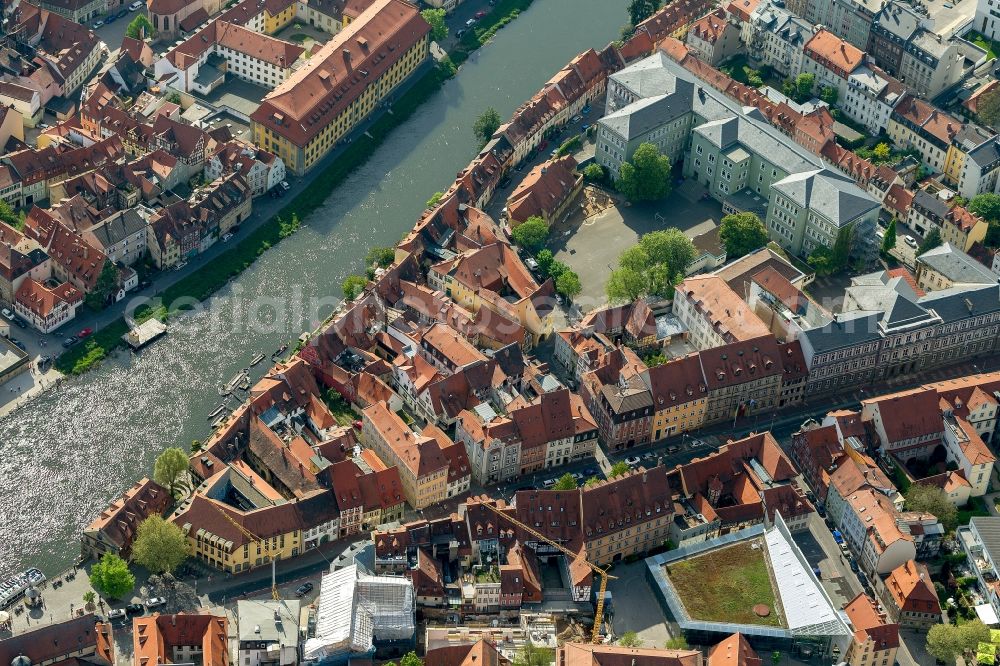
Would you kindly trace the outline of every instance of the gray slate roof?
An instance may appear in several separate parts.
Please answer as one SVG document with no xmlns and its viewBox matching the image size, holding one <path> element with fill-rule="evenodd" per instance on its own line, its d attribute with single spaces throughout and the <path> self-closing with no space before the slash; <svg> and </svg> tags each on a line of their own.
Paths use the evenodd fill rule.
<svg viewBox="0 0 1000 666">
<path fill-rule="evenodd" d="M 103 248 L 108 248 L 128 237 L 146 229 L 147 223 L 134 208 L 129 208 L 122 213 L 106 220 L 89 230 L 96 238 Z"/>
<path fill-rule="evenodd" d="M 980 535 L 984 547 L 988 552 L 993 562 L 1000 558 L 1000 517 L 992 516 L 983 517 L 979 516 L 971 518 L 970 523 Z"/>
<path fill-rule="evenodd" d="M 850 347 L 879 339 L 878 320 L 881 313 L 856 311 L 838 314 L 835 320 L 822 327 L 806 330 L 803 334 L 816 354 Z"/>
<path fill-rule="evenodd" d="M 917 260 L 955 283 L 972 284 L 997 284 L 998 276 L 974 259 L 949 243 L 945 243 L 920 255 Z"/>
<path fill-rule="evenodd" d="M 920 299 L 920 304 L 935 311 L 944 323 L 959 321 L 967 318 L 1000 311 L 1000 285 L 983 285 L 978 287 L 963 286 L 929 293 Z"/>
<path fill-rule="evenodd" d="M 840 227 L 871 211 L 879 208 L 879 203 L 855 184 L 851 179 L 828 168 L 795 173 L 771 185 L 777 190 L 800 206 L 819 212 Z"/>
<path fill-rule="evenodd" d="M 629 141 L 646 134 L 650 131 L 691 112 L 694 85 L 685 81 L 678 81 L 677 90 L 671 94 L 663 94 L 642 99 L 602 118 L 599 123 Z"/>
</svg>

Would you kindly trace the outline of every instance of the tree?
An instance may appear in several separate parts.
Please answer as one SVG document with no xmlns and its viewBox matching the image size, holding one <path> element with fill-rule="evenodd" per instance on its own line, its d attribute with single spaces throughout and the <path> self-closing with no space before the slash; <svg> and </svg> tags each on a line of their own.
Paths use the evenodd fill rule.
<svg viewBox="0 0 1000 666">
<path fill-rule="evenodd" d="M 725 248 L 728 260 L 734 260 L 762 247 L 768 243 L 768 235 L 766 227 L 759 217 L 754 212 L 742 212 L 724 216 L 721 221 L 719 235 Z"/>
<path fill-rule="evenodd" d="M 776 666 L 780 663 L 782 655 L 780 651 L 774 650 L 771 655 L 771 660 L 773 665 Z"/>
<path fill-rule="evenodd" d="M 743 69 L 748 85 L 755 88 L 759 88 L 763 86 L 764 82 L 759 71 L 744 65 Z"/>
<path fill-rule="evenodd" d="M 600 482 L 600 478 L 596 476 L 592 476 L 585 481 L 584 486 L 589 487 L 597 484 Z"/>
<path fill-rule="evenodd" d="M 981 96 L 976 103 L 976 113 L 980 122 L 995 128 L 1000 124 L 1000 90 L 995 90 Z"/>
<path fill-rule="evenodd" d="M 449 30 L 446 21 L 446 11 L 443 9 L 429 9 L 421 10 L 421 15 L 431 27 L 431 36 L 432 40 L 439 42 L 443 40 L 447 37 Z"/>
<path fill-rule="evenodd" d="M 576 271 L 568 270 L 559 275 L 555 282 L 555 287 L 557 292 L 567 298 L 572 299 L 581 293 L 582 289 L 582 285 L 579 277 Z"/>
<path fill-rule="evenodd" d="M 628 7 L 629 20 L 632 27 L 636 26 L 659 10 L 662 5 L 662 0 L 630 0 Z"/>
<path fill-rule="evenodd" d="M 881 162 L 888 162 L 891 157 L 891 148 L 886 142 L 879 142 L 872 150 L 872 154 L 876 161 Z"/>
<path fill-rule="evenodd" d="M 91 585 L 105 597 L 111 599 L 121 599 L 132 590 L 135 584 L 135 578 L 125 561 L 117 555 L 110 553 L 105 553 L 97 563 L 91 568 L 90 579 Z"/>
<path fill-rule="evenodd" d="M 819 99 L 824 102 L 831 106 L 834 106 L 838 99 L 838 89 L 828 86 L 824 86 L 820 88 Z"/>
<path fill-rule="evenodd" d="M 889 223 L 882 241 L 881 252 L 884 256 L 888 256 L 891 251 L 895 248 L 897 240 L 896 227 L 896 220 L 894 217 Z"/>
<path fill-rule="evenodd" d="M 182 531 L 176 524 L 165 520 L 160 515 L 152 515 L 140 523 L 132 550 L 131 559 L 153 573 L 172 573 L 187 557 L 187 544 Z"/>
<path fill-rule="evenodd" d="M 618 645 L 625 647 L 642 647 L 643 642 L 635 631 L 627 631 L 619 638 Z"/>
<path fill-rule="evenodd" d="M 990 222 L 1000 220 L 1000 195 L 989 193 L 983 193 L 973 197 L 968 206 L 968 210 L 974 214 L 977 215 Z"/>
<path fill-rule="evenodd" d="M 549 226 L 541 217 L 533 216 L 515 226 L 511 234 L 512 239 L 516 244 L 531 252 L 539 250 L 544 244 L 548 237 L 549 231 Z"/>
<path fill-rule="evenodd" d="M 490 139 L 502 123 L 502 120 L 497 110 L 492 107 L 488 107 L 477 119 L 474 124 L 473 129 L 474 135 L 480 139 L 481 144 L 485 145 Z"/>
<path fill-rule="evenodd" d="M 647 142 L 641 144 L 634 153 L 631 161 L 623 162 L 619 170 L 619 178 L 616 184 L 617 189 L 631 201 L 646 201 L 662 199 L 671 192 L 671 173 L 672 169 L 669 157 L 662 155 L 656 145 Z"/>
<path fill-rule="evenodd" d="M 923 240 L 917 249 L 916 256 L 919 256 L 930 250 L 940 246 L 943 242 L 939 228 L 933 227 L 924 238 Z"/>
<path fill-rule="evenodd" d="M 668 639 L 664 645 L 665 649 L 680 650 L 687 650 L 689 646 L 684 636 L 681 635 L 674 638 Z"/>
<path fill-rule="evenodd" d="M 915 483 L 905 492 L 906 510 L 911 511 L 926 512 L 935 516 L 950 533 L 957 525 L 958 519 L 958 513 L 956 508 L 942 489 L 928 484 Z"/>
<path fill-rule="evenodd" d="M 785 96 L 790 98 L 794 98 L 796 94 L 796 86 L 794 81 L 790 79 L 785 79 L 782 83 L 782 92 Z"/>
<path fill-rule="evenodd" d="M 126 29 L 126 36 L 135 39 L 142 40 L 146 38 L 151 38 L 155 33 L 153 26 L 145 15 L 139 14 L 130 22 Z"/>
<path fill-rule="evenodd" d="M 365 264 L 369 266 L 376 264 L 380 267 L 385 268 L 392 265 L 395 259 L 395 247 L 377 246 L 369 249 L 365 259 Z"/>
<path fill-rule="evenodd" d="M 164 450 L 157 458 L 154 465 L 154 480 L 159 484 L 167 488 L 172 496 L 174 496 L 177 482 L 188 470 L 188 457 L 182 449 L 177 447 L 172 447 Z"/>
<path fill-rule="evenodd" d="M 812 96 L 812 92 L 815 81 L 815 76 L 810 73 L 801 73 L 795 78 L 794 87 L 795 92 L 794 97 L 797 102 L 801 103 L 809 100 Z"/>
<path fill-rule="evenodd" d="M 567 472 L 558 479 L 553 487 L 554 490 L 564 490 L 562 491 L 577 489 L 577 483 L 572 474 Z"/>
<path fill-rule="evenodd" d="M 990 642 L 990 630 L 978 619 L 959 626 L 948 624 L 939 624 L 932 626 L 928 632 L 926 644 L 928 652 L 937 659 L 945 662 L 954 664 L 957 656 L 961 655 L 967 650 L 974 650 L 980 642 Z"/>
<path fill-rule="evenodd" d="M 437 205 L 443 196 L 443 192 L 438 191 L 434 193 L 430 199 L 426 203 L 426 208 L 432 208 Z"/>
<path fill-rule="evenodd" d="M 621 476 L 629 472 L 631 468 L 629 464 L 623 461 L 618 462 L 613 464 L 611 468 L 610 472 L 608 476 L 609 479 L 619 476 Z"/>
<path fill-rule="evenodd" d="M 513 666 L 550 666 L 554 661 L 555 656 L 553 650 L 539 646 L 535 646 L 529 638 L 520 649 L 514 659 Z"/>
<path fill-rule="evenodd" d="M 820 246 L 815 248 L 811 254 L 807 257 L 806 261 L 815 271 L 817 275 L 822 276 L 830 275 L 836 272 L 833 268 L 832 250 L 825 246 Z"/>
<path fill-rule="evenodd" d="M 834 272 L 839 272 L 843 270 L 847 267 L 850 256 L 854 233 L 854 224 L 849 224 L 839 230 L 833 247 L 831 253 L 831 259 Z"/>
<path fill-rule="evenodd" d="M 583 173 L 586 180 L 593 182 L 601 182 L 604 178 L 604 170 L 598 163 L 591 163 L 584 168 Z"/>
<path fill-rule="evenodd" d="M 109 297 L 117 287 L 118 277 L 118 270 L 110 260 L 105 260 L 105 262 L 94 289 L 86 295 L 86 302 L 88 306 L 95 310 L 100 310 L 107 306 Z"/>
<path fill-rule="evenodd" d="M 627 249 L 619 256 L 619 268 L 612 271 L 605 290 L 611 301 L 632 301 L 644 295 L 670 298 L 673 294 L 673 289 L 683 277 L 687 266 L 693 261 L 696 253 L 693 243 L 679 229 L 671 228 L 645 234 L 637 245 Z"/>
<path fill-rule="evenodd" d="M 96 600 L 96 593 L 92 590 L 87 590 L 82 596 L 83 601 L 89 606 L 93 604 Z"/>
<path fill-rule="evenodd" d="M 197 439 L 193 439 L 190 447 L 191 453 L 195 453 L 201 450 L 203 445 L 201 441 Z"/>
<path fill-rule="evenodd" d="M 364 276 L 356 275 L 350 275 L 342 282 L 342 291 L 346 300 L 351 301 L 355 299 L 358 295 L 362 293 L 368 282 Z"/>
<path fill-rule="evenodd" d="M 21 229 L 23 226 L 23 218 L 14 211 L 6 201 L 0 199 L 0 221 L 1 221 L 17 229 Z"/>
<path fill-rule="evenodd" d="M 423 666 L 423 661 L 417 656 L 415 652 L 411 651 L 402 658 L 400 662 L 400 666 Z"/>
<path fill-rule="evenodd" d="M 549 276 L 549 270 L 554 260 L 553 253 L 548 249 L 546 248 L 541 250 L 536 254 L 535 259 L 538 265 L 538 269 L 542 275 Z"/>
</svg>

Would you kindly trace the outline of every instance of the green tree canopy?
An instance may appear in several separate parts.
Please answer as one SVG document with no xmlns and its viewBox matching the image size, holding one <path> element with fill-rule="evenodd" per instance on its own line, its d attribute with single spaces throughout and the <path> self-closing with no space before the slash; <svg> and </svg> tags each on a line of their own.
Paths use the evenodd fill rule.
<svg viewBox="0 0 1000 666">
<path fill-rule="evenodd" d="M 533 216 L 515 226 L 511 234 L 512 239 L 516 244 L 524 248 L 530 252 L 534 252 L 541 249 L 548 237 L 549 231 L 549 226 L 541 217 Z"/>
<path fill-rule="evenodd" d="M 175 496 L 178 481 L 187 473 L 189 464 L 187 455 L 182 448 L 172 447 L 164 450 L 155 460 L 153 477 L 155 481 L 169 490 L 171 496 Z"/>
<path fill-rule="evenodd" d="M 145 15 L 139 14 L 129 23 L 126 29 L 126 36 L 135 39 L 141 40 L 147 38 L 151 38 L 155 33 L 153 26 Z"/>
<path fill-rule="evenodd" d="M 881 248 L 881 252 L 884 256 L 888 256 L 891 250 L 895 248 L 897 240 L 896 225 L 896 219 L 893 218 L 886 229 L 885 234 L 882 240 Z"/>
<path fill-rule="evenodd" d="M 968 210 L 988 221 L 993 221 L 1000 220 L 1000 195 L 992 193 L 985 193 L 974 196 L 967 206 Z"/>
<path fill-rule="evenodd" d="M 734 260 L 762 247 L 768 243 L 768 235 L 766 227 L 761 219 L 752 212 L 742 212 L 724 216 L 721 221 L 719 235 L 725 247 L 728 260 Z"/>
<path fill-rule="evenodd" d="M 473 128 L 473 132 L 483 145 L 487 143 L 502 123 L 502 119 L 498 111 L 492 107 L 488 107 L 480 115 L 475 122 Z"/>
<path fill-rule="evenodd" d="M 620 461 L 613 464 L 611 468 L 610 472 L 608 476 L 609 479 L 619 476 L 621 476 L 629 472 L 631 469 L 630 465 L 624 461 Z"/>
<path fill-rule="evenodd" d="M 583 172 L 584 177 L 589 181 L 594 182 L 601 182 L 604 178 L 604 171 L 602 167 L 595 162 L 587 165 L 584 169 Z"/>
<path fill-rule="evenodd" d="M 666 649 L 681 650 L 685 650 L 689 648 L 686 638 L 682 634 L 678 636 L 667 640 L 664 646 Z"/>
<path fill-rule="evenodd" d="M 1000 124 L 1000 90 L 994 90 L 980 96 L 976 103 L 976 113 L 980 122 L 996 129 Z"/>
<path fill-rule="evenodd" d="M 961 655 L 967 650 L 975 650 L 980 642 L 990 642 L 990 629 L 978 619 L 958 626 L 950 624 L 937 624 L 932 626 L 928 632 L 926 644 L 928 652 L 937 659 L 947 663 L 955 664 L 957 657 Z"/>
<path fill-rule="evenodd" d="M 572 299 L 581 293 L 582 289 L 582 285 L 578 275 L 575 271 L 569 270 L 565 270 L 555 279 L 555 288 L 558 293 L 570 299 Z"/>
<path fill-rule="evenodd" d="M 443 192 L 438 191 L 434 193 L 431 197 L 426 203 L 426 208 L 432 208 L 437 205 L 443 196 Z"/>
<path fill-rule="evenodd" d="M 958 512 L 956 508 L 942 489 L 928 484 L 913 483 L 905 494 L 905 506 L 908 511 L 916 511 L 929 513 L 935 516 L 950 533 L 957 525 Z"/>
<path fill-rule="evenodd" d="M 86 295 L 85 299 L 88 306 L 95 310 L 100 310 L 107 306 L 108 300 L 113 292 L 117 289 L 118 277 L 118 271 L 114 264 L 109 260 L 105 260 L 105 262 L 94 289 Z"/>
<path fill-rule="evenodd" d="M 607 296 L 613 301 L 631 301 L 645 295 L 672 297 L 674 287 L 682 279 L 686 268 L 694 258 L 696 253 L 693 243 L 679 229 L 671 228 L 645 234 L 640 240 L 639 244 L 625 250 L 619 257 L 619 267 L 612 272 L 606 287 Z"/>
<path fill-rule="evenodd" d="M 181 529 L 174 523 L 164 520 L 160 515 L 152 515 L 140 523 L 133 546 L 131 557 L 133 561 L 154 573 L 172 572 L 187 558 L 187 544 Z"/>
<path fill-rule="evenodd" d="M 883 162 L 888 162 L 891 157 L 891 147 L 885 142 L 879 142 L 872 150 L 872 154 L 876 161 Z"/>
<path fill-rule="evenodd" d="M 368 281 L 364 276 L 356 275 L 350 275 L 344 279 L 342 286 L 342 290 L 345 299 L 349 301 L 354 300 L 358 295 L 362 293 Z"/>
<path fill-rule="evenodd" d="M 931 229 L 920 244 L 916 251 L 916 256 L 919 256 L 930 250 L 940 246 L 943 242 L 940 231 L 937 227 L 932 227 Z"/>
<path fill-rule="evenodd" d="M 628 7 L 629 20 L 632 27 L 636 26 L 659 10 L 662 5 L 662 0 L 630 0 Z"/>
<path fill-rule="evenodd" d="M 135 584 L 135 578 L 125 561 L 120 557 L 111 553 L 105 553 L 97 563 L 91 568 L 90 579 L 91 585 L 105 597 L 111 599 L 122 599 L 132 590 Z"/>
<path fill-rule="evenodd" d="M 514 666 L 551 666 L 555 658 L 554 650 L 534 645 L 529 639 L 517 653 L 513 662 Z"/>
<path fill-rule="evenodd" d="M 369 266 L 376 264 L 380 267 L 385 268 L 391 266 L 395 259 L 395 248 L 386 246 L 378 246 L 370 248 L 364 261 Z"/>
<path fill-rule="evenodd" d="M 446 21 L 446 11 L 443 9 L 435 9 L 429 8 L 421 11 L 421 15 L 431 27 L 431 36 L 432 40 L 439 42 L 443 40 L 447 37 L 449 30 Z"/>
<path fill-rule="evenodd" d="M 12 227 L 19 230 L 23 228 L 24 222 L 24 216 L 15 212 L 6 201 L 0 199 L 0 221 L 7 224 Z"/>
<path fill-rule="evenodd" d="M 662 199 L 670 193 L 672 168 L 669 157 L 662 155 L 654 143 L 644 142 L 636 149 L 630 161 L 623 162 L 619 170 L 619 178 L 616 184 L 617 189 L 631 201 L 646 201 Z"/>
<path fill-rule="evenodd" d="M 572 474 L 567 472 L 560 476 L 553 487 L 554 490 L 572 490 L 577 488 L 577 483 Z"/>
<path fill-rule="evenodd" d="M 797 76 L 794 83 L 795 89 L 795 93 L 794 97 L 797 102 L 801 103 L 809 100 L 812 96 L 812 92 L 815 81 L 815 75 L 805 72 Z"/>
<path fill-rule="evenodd" d="M 836 88 L 828 86 L 824 86 L 820 88 L 819 99 L 824 102 L 832 106 L 836 105 L 839 93 Z"/>
<path fill-rule="evenodd" d="M 640 647 L 644 644 L 642 640 L 635 631 L 625 631 L 617 641 L 618 645 L 625 647 Z"/>
</svg>

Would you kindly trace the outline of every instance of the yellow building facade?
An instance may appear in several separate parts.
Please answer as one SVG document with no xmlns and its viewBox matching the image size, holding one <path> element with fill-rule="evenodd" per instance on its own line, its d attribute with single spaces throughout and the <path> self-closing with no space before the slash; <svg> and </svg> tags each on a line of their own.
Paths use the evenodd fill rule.
<svg viewBox="0 0 1000 666">
<path fill-rule="evenodd" d="M 664 438 L 674 436 L 700 428 L 704 423 L 707 401 L 705 397 L 675 405 L 671 405 L 663 409 L 658 409 L 654 413 L 652 428 L 652 440 L 657 441 Z"/>
</svg>

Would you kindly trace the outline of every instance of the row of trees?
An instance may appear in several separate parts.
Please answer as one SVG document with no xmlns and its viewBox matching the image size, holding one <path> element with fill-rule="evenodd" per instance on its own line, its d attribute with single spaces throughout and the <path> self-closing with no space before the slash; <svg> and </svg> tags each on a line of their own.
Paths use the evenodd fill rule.
<svg viewBox="0 0 1000 666">
<path fill-rule="evenodd" d="M 565 263 L 555 260 L 552 252 L 544 247 L 550 232 L 550 226 L 540 217 L 533 215 L 513 229 L 511 235 L 514 242 L 535 256 L 540 273 L 547 278 L 552 278 L 557 292 L 567 298 L 571 299 L 577 296 L 582 290 L 582 284 L 577 273 L 569 268 Z"/>
</svg>

